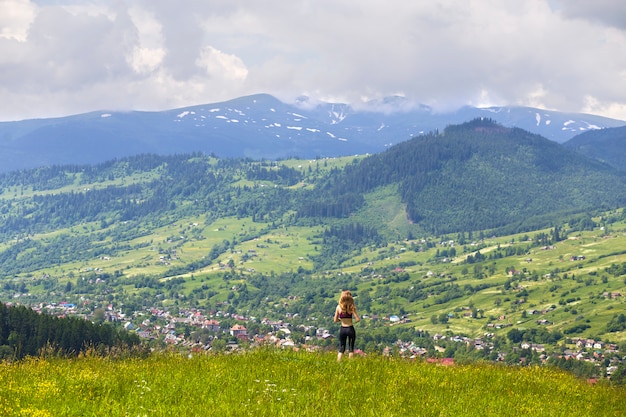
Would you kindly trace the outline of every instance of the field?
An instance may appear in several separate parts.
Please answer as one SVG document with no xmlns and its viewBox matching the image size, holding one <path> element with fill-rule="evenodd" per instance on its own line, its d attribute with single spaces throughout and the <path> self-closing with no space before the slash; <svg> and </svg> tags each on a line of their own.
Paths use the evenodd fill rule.
<svg viewBox="0 0 626 417">
<path fill-rule="evenodd" d="M 88 356 L 72 360 L 32 358 L 22 362 L 0 364 L 0 406 L 5 416 L 204 416 L 212 415 L 233 416 L 251 415 L 256 416 L 449 416 L 453 415 L 472 416 L 622 416 L 626 409 L 626 391 L 600 383 L 593 385 L 560 371 L 544 367 L 501 367 L 490 365 L 448 366 L 376 356 L 360 357 L 338 363 L 333 353 L 309 353 L 260 349 L 243 354 L 221 355 L 195 354 L 189 357 L 176 354 L 157 354 L 144 359 L 117 359 Z"/>
</svg>

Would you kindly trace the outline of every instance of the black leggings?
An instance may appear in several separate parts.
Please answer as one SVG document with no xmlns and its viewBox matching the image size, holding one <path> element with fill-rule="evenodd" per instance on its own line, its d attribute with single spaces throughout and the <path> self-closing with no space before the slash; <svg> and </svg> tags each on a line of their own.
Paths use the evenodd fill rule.
<svg viewBox="0 0 626 417">
<path fill-rule="evenodd" d="M 353 353 L 354 349 L 356 334 L 354 326 L 341 326 L 339 337 L 340 344 L 339 351 L 341 353 L 345 352 L 346 344 L 348 345 L 348 351 Z"/>
</svg>

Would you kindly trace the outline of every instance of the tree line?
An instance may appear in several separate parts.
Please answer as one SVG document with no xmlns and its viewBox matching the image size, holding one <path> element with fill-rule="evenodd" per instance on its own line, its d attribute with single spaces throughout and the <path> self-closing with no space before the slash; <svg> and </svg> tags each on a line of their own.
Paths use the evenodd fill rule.
<svg viewBox="0 0 626 417">
<path fill-rule="evenodd" d="M 9 306 L 0 302 L 0 358 L 11 359 L 21 359 L 27 356 L 38 356 L 44 348 L 50 348 L 64 355 L 76 355 L 90 348 L 98 349 L 118 347 L 123 348 L 131 348 L 140 344 L 139 337 L 106 323 L 96 324 L 83 319 L 72 317 L 61 318 L 47 314 L 42 314 L 24 306 Z"/>
</svg>

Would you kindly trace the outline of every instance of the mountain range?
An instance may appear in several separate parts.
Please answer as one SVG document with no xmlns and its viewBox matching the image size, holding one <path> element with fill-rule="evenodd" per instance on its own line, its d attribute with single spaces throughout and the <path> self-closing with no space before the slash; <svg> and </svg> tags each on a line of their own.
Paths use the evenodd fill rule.
<svg viewBox="0 0 626 417">
<path fill-rule="evenodd" d="M 0 172 L 53 165 L 90 164 L 127 156 L 149 153 L 166 155 L 199 151 L 221 157 L 247 157 L 257 159 L 277 159 L 295 156 L 302 158 L 331 157 L 381 152 L 394 144 L 476 118 L 489 118 L 506 127 L 517 127 L 543 136 L 557 143 L 564 143 L 581 133 L 624 126 L 626 122 L 594 115 L 565 113 L 526 107 L 498 107 L 480 108 L 467 106 L 450 113 L 440 113 L 427 106 L 412 107 L 403 97 L 393 97 L 370 103 L 359 109 L 340 103 L 312 103 L 305 96 L 293 104 L 284 103 L 270 95 L 258 94 L 223 102 L 155 112 L 132 111 L 126 112 L 100 111 L 58 118 L 37 119 L 0 123 Z"/>
</svg>

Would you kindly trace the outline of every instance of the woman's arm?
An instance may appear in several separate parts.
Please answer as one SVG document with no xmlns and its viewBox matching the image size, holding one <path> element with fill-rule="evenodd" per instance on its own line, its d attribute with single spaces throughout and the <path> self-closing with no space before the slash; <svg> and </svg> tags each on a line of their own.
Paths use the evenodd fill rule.
<svg viewBox="0 0 626 417">
<path fill-rule="evenodd" d="M 339 316 L 339 306 L 336 307 L 338 308 L 336 308 L 333 320 L 334 322 L 338 322 L 340 321 Z"/>
<path fill-rule="evenodd" d="M 356 306 L 353 313 L 353 316 L 356 322 L 360 322 L 361 319 L 356 310 Z"/>
</svg>

